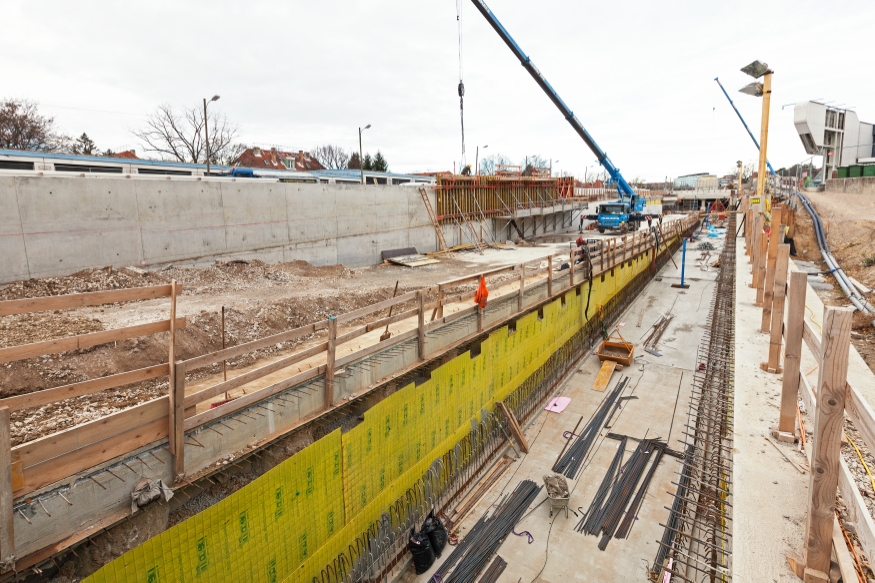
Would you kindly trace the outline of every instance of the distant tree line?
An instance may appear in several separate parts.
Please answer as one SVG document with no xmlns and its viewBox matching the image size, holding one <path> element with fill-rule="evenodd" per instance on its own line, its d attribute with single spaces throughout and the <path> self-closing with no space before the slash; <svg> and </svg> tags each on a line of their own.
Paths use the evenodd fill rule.
<svg viewBox="0 0 875 583">
<path fill-rule="evenodd" d="M 327 169 L 345 169 L 366 170 L 382 172 L 389 172 L 388 162 L 379 150 L 372 157 L 370 153 L 365 153 L 363 159 L 360 159 L 359 154 L 353 151 L 348 151 L 340 146 L 328 144 L 329 145 L 318 146 L 311 151 L 311 155 Z"/>
</svg>

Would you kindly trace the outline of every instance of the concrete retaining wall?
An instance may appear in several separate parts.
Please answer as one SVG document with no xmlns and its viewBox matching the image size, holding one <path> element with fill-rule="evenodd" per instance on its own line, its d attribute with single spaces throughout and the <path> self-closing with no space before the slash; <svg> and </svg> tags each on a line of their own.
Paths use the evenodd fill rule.
<svg viewBox="0 0 875 583">
<path fill-rule="evenodd" d="M 858 178 L 831 179 L 826 182 L 825 189 L 827 193 L 843 193 L 858 194 L 875 195 L 875 177 L 856 177 Z"/>
<path fill-rule="evenodd" d="M 299 184 L 240 179 L 138 178 L 69 175 L 27 176 L 0 175 L 0 283 L 35 278 L 67 275 L 82 269 L 109 265 L 153 267 L 171 264 L 206 267 L 217 259 L 258 258 L 272 263 L 302 259 L 317 265 L 341 263 L 354 268 L 381 262 L 382 250 L 412 247 L 423 253 L 437 250 L 436 236 L 418 189 L 402 186 Z M 466 228 L 460 239 L 459 227 L 450 224 L 443 229 L 449 246 L 471 242 Z M 539 219 L 547 233 L 569 223 L 570 210 L 559 221 Z M 491 229 L 475 222 L 472 227 L 488 240 Z M 428 191 L 434 205 L 434 191 Z"/>
</svg>

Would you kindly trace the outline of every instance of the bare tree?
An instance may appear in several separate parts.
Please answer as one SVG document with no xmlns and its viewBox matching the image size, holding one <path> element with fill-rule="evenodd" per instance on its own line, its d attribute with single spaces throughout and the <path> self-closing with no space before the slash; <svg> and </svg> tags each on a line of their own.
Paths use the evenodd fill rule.
<svg viewBox="0 0 875 583">
<path fill-rule="evenodd" d="M 25 99 L 5 99 L 0 102 L 0 148 L 16 150 L 41 151 L 59 151 L 64 150 L 69 146 L 70 138 L 57 132 L 54 123 L 54 118 L 41 115 L 35 102 Z"/>
<path fill-rule="evenodd" d="M 157 153 L 162 159 L 193 163 L 206 163 L 206 151 L 204 137 L 204 113 L 201 107 L 186 108 L 178 113 L 171 105 L 163 104 L 147 119 L 145 128 L 132 131 L 144 144 L 145 151 Z M 210 162 L 214 164 L 226 163 L 235 157 L 233 152 L 239 149 L 239 144 L 233 144 L 238 132 L 237 126 L 231 124 L 223 114 L 213 111 L 209 115 L 209 146 Z"/>
<path fill-rule="evenodd" d="M 500 153 L 481 159 L 480 162 L 480 170 L 482 175 L 494 175 L 498 165 L 509 165 L 512 163 L 510 158 Z"/>
<path fill-rule="evenodd" d="M 310 153 L 325 169 L 343 169 L 347 168 L 350 160 L 350 154 L 340 146 L 328 144 L 314 148 Z"/>
</svg>

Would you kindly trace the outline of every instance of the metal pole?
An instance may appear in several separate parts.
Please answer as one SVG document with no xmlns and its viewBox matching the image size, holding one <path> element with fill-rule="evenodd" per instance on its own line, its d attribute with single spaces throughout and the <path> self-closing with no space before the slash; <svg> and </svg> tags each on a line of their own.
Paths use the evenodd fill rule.
<svg viewBox="0 0 875 583">
<path fill-rule="evenodd" d="M 359 161 L 361 177 L 361 184 L 364 185 L 365 183 L 363 172 L 363 164 L 362 141 L 362 129 L 363 128 L 359 127 L 359 134 L 360 156 Z"/>
<path fill-rule="evenodd" d="M 208 133 L 207 103 L 207 101 L 204 97 L 203 101 L 204 109 L 204 125 L 205 139 L 206 157 L 206 161 L 207 175 L 211 174 L 210 173 L 210 155 Z"/>
</svg>

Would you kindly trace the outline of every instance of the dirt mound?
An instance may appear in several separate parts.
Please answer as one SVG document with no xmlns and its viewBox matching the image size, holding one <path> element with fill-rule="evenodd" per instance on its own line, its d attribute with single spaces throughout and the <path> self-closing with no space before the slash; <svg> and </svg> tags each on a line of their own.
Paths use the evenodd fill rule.
<svg viewBox="0 0 875 583">
<path fill-rule="evenodd" d="M 33 279 L 15 282 L 0 290 L 0 300 L 7 300 L 90 292 L 150 286 L 169 283 L 170 279 L 159 273 L 135 271 L 126 268 L 120 269 L 108 267 L 86 269 L 65 277 L 53 278 Z"/>
</svg>

